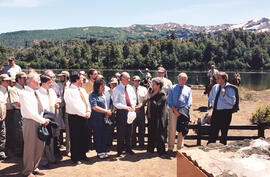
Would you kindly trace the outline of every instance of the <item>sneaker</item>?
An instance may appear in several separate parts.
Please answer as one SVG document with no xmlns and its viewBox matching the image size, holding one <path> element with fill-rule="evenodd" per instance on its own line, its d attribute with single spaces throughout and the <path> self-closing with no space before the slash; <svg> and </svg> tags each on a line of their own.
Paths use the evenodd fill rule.
<svg viewBox="0 0 270 177">
<path fill-rule="evenodd" d="M 8 158 L 5 153 L 6 152 L 0 152 L 0 160 L 6 160 Z"/>
<path fill-rule="evenodd" d="M 102 159 L 106 158 L 105 155 L 105 153 L 99 153 L 97 154 L 98 158 Z"/>
<path fill-rule="evenodd" d="M 108 158 L 108 154 L 109 153 L 105 152 L 105 158 Z"/>
</svg>

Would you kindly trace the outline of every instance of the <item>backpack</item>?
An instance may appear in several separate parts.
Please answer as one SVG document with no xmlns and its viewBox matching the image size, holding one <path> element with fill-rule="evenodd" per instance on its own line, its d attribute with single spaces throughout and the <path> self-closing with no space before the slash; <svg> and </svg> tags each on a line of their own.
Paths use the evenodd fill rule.
<svg viewBox="0 0 270 177">
<path fill-rule="evenodd" d="M 228 83 L 227 82 L 224 88 L 227 89 L 225 88 L 230 87 L 234 89 L 235 93 L 236 100 L 235 104 L 234 104 L 232 109 L 232 113 L 234 113 L 240 110 L 239 105 L 239 98 L 238 87 L 235 85 Z"/>
</svg>

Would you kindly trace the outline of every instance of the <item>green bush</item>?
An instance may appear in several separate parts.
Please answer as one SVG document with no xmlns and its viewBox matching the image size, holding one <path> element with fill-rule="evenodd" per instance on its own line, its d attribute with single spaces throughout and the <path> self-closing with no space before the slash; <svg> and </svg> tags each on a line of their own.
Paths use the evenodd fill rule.
<svg viewBox="0 0 270 177">
<path fill-rule="evenodd" d="M 270 123 L 270 103 L 269 105 L 265 105 L 260 107 L 260 108 L 256 110 L 256 112 L 252 114 L 251 122 L 253 123 L 257 123 L 260 118 L 262 118 L 265 122 Z"/>
</svg>

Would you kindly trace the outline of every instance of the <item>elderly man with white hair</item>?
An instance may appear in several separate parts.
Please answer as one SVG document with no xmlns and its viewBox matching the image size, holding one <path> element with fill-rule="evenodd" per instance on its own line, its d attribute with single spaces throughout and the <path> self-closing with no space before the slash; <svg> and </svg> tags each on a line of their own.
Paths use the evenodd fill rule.
<svg viewBox="0 0 270 177">
<path fill-rule="evenodd" d="M 178 84 L 176 84 L 169 90 L 168 97 L 168 104 L 170 108 L 169 111 L 170 118 L 169 119 L 169 134 L 168 151 L 171 152 L 173 151 L 175 142 L 175 139 L 176 129 L 178 133 L 177 149 L 181 149 L 184 136 L 188 133 L 188 123 L 190 118 L 189 115 L 189 110 L 191 106 L 192 102 L 192 93 L 190 87 L 186 86 L 185 84 L 188 79 L 188 77 L 186 73 L 180 73 L 178 76 Z"/>
</svg>

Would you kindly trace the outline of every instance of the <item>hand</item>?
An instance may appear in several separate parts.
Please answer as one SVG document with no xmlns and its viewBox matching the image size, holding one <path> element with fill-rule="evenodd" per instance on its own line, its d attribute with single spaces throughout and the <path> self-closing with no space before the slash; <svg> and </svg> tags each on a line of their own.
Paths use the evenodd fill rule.
<svg viewBox="0 0 270 177">
<path fill-rule="evenodd" d="M 112 111 L 111 110 L 107 110 L 107 113 L 106 114 L 108 117 L 112 115 Z"/>
<path fill-rule="evenodd" d="M 19 102 L 15 102 L 15 105 L 18 107 L 20 107 L 20 103 Z"/>
<path fill-rule="evenodd" d="M 58 103 L 57 104 L 56 102 L 55 107 L 57 110 L 60 106 L 60 104 Z"/>
<path fill-rule="evenodd" d="M 45 119 L 45 121 L 44 125 L 46 126 L 50 123 L 50 119 Z"/>
<path fill-rule="evenodd" d="M 131 112 L 136 110 L 132 107 L 128 107 L 127 109 L 130 113 Z"/>
<path fill-rule="evenodd" d="M 85 118 L 88 119 L 90 118 L 91 113 L 90 112 L 86 112 Z"/>
<path fill-rule="evenodd" d="M 225 95 L 225 91 L 226 93 L 225 88 L 222 88 L 221 92 L 224 97 Z"/>
</svg>

